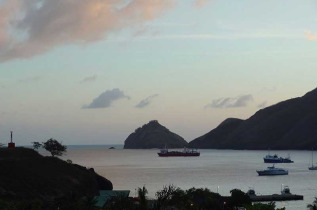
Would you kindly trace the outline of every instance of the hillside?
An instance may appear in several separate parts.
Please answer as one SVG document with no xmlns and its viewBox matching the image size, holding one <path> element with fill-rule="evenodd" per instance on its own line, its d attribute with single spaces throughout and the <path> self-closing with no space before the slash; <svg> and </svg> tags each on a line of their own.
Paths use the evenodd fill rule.
<svg viewBox="0 0 317 210">
<path fill-rule="evenodd" d="M 37 199 L 45 201 L 52 200 L 58 197 L 64 197 L 70 194 L 80 196 L 88 195 L 89 196 L 97 195 L 100 189 L 108 190 L 112 190 L 112 183 L 108 180 L 95 173 L 93 169 L 86 169 L 85 167 L 78 165 L 69 163 L 54 157 L 44 157 L 34 150 L 25 148 L 16 148 L 12 149 L 4 148 L 0 148 L 0 166 L 1 170 L 0 177 L 0 197 L 8 200 Z"/>
<path fill-rule="evenodd" d="M 153 120 L 139 128 L 138 128 L 131 134 L 128 137 L 125 141 L 124 146 L 125 149 L 143 149 L 158 148 L 162 148 L 166 146 L 169 148 L 181 148 L 187 145 L 188 144 L 183 138 L 176 134 L 170 131 L 165 127 L 159 124 L 157 120 Z"/>
<path fill-rule="evenodd" d="M 231 149 L 289 149 L 308 150 L 317 145 L 317 89 L 315 89 L 301 97 L 284 101 L 269 107 L 262 109 L 257 112 L 247 120 L 231 119 L 227 119 L 216 128 L 204 135 L 195 139 L 189 143 L 189 147 L 200 148 Z"/>
</svg>

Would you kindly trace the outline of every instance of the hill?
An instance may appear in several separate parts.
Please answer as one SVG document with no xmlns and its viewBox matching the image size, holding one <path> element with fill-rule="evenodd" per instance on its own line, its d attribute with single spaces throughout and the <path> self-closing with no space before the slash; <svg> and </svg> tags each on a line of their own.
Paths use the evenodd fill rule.
<svg viewBox="0 0 317 210">
<path fill-rule="evenodd" d="M 162 148 L 166 146 L 169 148 L 181 148 L 187 145 L 188 144 L 183 138 L 176 134 L 170 131 L 165 127 L 159 124 L 157 120 L 153 120 L 139 128 L 138 128 L 131 134 L 128 137 L 125 141 L 124 146 L 125 149 L 143 149 L 158 148 Z"/>
<path fill-rule="evenodd" d="M 301 97 L 290 99 L 260 110 L 248 119 L 247 120 L 233 119 L 227 119 L 217 127 L 206 134 L 193 140 L 189 143 L 189 147 L 200 148 L 229 149 L 282 149 L 309 150 L 316 146 L 317 146 L 317 89 L 315 89 Z"/>
<path fill-rule="evenodd" d="M 65 197 L 71 194 L 79 196 L 90 196 L 97 195 L 100 190 L 112 190 L 112 183 L 108 180 L 95 173 L 93 169 L 87 169 L 84 167 L 79 165 L 68 163 L 55 157 L 44 157 L 34 150 L 25 148 L 0 148 L 0 166 L 1 170 L 0 177 L 0 198 L 8 200 L 27 200 L 38 199 L 44 201 L 50 201 L 60 197 Z"/>
</svg>

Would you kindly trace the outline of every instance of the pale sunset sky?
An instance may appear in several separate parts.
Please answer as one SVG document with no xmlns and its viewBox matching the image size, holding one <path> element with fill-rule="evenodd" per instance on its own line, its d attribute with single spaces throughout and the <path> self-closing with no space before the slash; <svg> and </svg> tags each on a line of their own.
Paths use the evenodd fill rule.
<svg viewBox="0 0 317 210">
<path fill-rule="evenodd" d="M 0 0 L 0 143 L 8 143 L 10 136 L 10 130 L 14 131 L 14 140 L 17 145 L 28 145 L 33 141 L 44 141 L 50 138 L 54 138 L 66 144 L 122 144 L 129 134 L 142 125 L 155 119 L 172 131 L 189 141 L 208 132 L 228 117 L 247 119 L 260 109 L 284 100 L 301 96 L 317 87 L 317 1 L 313 0 L 143 0 Z"/>
</svg>

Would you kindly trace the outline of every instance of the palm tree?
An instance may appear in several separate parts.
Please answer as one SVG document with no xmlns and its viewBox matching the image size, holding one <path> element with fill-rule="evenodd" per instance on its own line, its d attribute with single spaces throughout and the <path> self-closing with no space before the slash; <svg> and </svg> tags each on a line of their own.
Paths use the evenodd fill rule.
<svg viewBox="0 0 317 210">
<path fill-rule="evenodd" d="M 311 210 L 317 210 L 317 197 L 315 197 L 315 199 L 312 204 L 308 204 L 307 207 L 308 208 Z"/>
<path fill-rule="evenodd" d="M 146 194 L 148 194 L 148 192 L 146 188 L 145 187 L 144 185 L 142 188 L 138 188 L 138 196 L 140 205 L 140 209 L 144 210 L 147 209 L 147 199 Z"/>
</svg>

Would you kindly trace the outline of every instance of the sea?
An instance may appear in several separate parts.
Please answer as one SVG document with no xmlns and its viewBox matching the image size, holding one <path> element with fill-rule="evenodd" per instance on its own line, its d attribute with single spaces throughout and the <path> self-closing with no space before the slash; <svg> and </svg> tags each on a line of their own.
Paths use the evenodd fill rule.
<svg viewBox="0 0 317 210">
<path fill-rule="evenodd" d="M 289 171 L 289 175 L 281 176 L 258 176 L 256 170 L 262 170 L 273 164 L 264 163 L 263 158 L 269 151 L 231 150 L 221 150 L 203 149 L 199 150 L 201 154 L 200 157 L 160 157 L 157 155 L 158 149 L 122 149 L 123 145 L 70 145 L 66 154 L 60 158 L 65 160 L 69 159 L 74 163 L 82 165 L 88 168 L 94 168 L 96 172 L 108 179 L 112 182 L 115 190 L 130 190 L 130 196 L 136 196 L 136 190 L 140 187 L 145 186 L 148 190 L 150 198 L 155 198 L 155 193 L 160 190 L 165 186 L 171 184 L 184 190 L 194 187 L 197 188 L 206 188 L 225 196 L 229 196 L 232 189 L 239 189 L 246 192 L 252 187 L 258 195 L 280 194 L 283 187 L 288 186 L 292 194 L 303 195 L 305 200 L 299 201 L 290 201 L 276 202 L 277 207 L 284 207 L 288 210 L 298 210 L 307 209 L 307 204 L 311 204 L 317 196 L 317 171 L 309 171 L 308 168 L 312 161 L 312 155 L 311 151 L 270 151 L 270 154 L 277 154 L 283 157 L 290 155 L 294 163 L 283 163 L 275 164 L 275 167 L 283 168 Z M 112 146 L 117 149 L 109 149 Z"/>
</svg>

